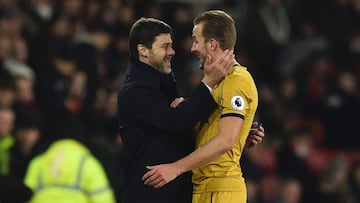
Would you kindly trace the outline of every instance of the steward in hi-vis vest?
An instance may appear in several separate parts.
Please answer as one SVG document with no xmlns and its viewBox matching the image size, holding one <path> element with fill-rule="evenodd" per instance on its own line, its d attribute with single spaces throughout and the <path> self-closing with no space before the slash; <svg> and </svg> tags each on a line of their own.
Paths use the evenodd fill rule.
<svg viewBox="0 0 360 203">
<path fill-rule="evenodd" d="M 101 164 L 96 158 L 92 156 L 89 150 L 81 143 L 73 139 L 60 139 L 49 146 L 48 150 L 44 153 L 36 157 L 30 162 L 25 178 L 25 184 L 33 190 L 34 194 L 30 202 L 33 203 L 88 203 L 116 203 L 115 198 L 104 170 Z"/>
</svg>

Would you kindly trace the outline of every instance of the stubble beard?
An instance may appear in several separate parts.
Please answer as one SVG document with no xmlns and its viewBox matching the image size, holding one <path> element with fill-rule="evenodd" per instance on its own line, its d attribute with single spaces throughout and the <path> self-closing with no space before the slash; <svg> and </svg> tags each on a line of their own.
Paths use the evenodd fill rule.
<svg viewBox="0 0 360 203">
<path fill-rule="evenodd" d="M 164 59 L 161 63 L 157 64 L 154 66 L 156 70 L 162 73 L 169 74 L 171 71 L 171 62 L 169 61 L 170 62 L 165 62 L 165 61 Z"/>
</svg>

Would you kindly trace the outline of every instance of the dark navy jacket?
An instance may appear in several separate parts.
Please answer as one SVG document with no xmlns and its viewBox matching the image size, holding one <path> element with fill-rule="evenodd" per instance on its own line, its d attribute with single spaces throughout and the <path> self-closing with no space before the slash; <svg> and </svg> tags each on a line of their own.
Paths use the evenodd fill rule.
<svg viewBox="0 0 360 203">
<path fill-rule="evenodd" d="M 172 162 L 177 160 L 185 156 L 193 150 L 193 142 L 194 138 L 191 132 L 192 128 L 198 121 L 207 117 L 216 106 L 216 104 L 205 85 L 201 82 L 195 89 L 190 97 L 183 103 L 175 109 L 170 107 L 170 103 L 177 95 L 175 80 L 171 74 L 168 75 L 160 73 L 153 68 L 135 59 L 131 59 L 128 68 L 124 82 L 121 87 L 118 97 L 118 106 L 120 133 L 123 142 L 126 155 L 125 183 L 122 195 L 123 203 L 141 203 L 145 202 L 162 203 L 190 203 L 192 194 L 191 173 L 182 174 L 173 181 L 169 183 L 160 189 L 155 189 L 144 185 L 141 179 L 143 175 L 147 172 L 146 166 Z"/>
</svg>

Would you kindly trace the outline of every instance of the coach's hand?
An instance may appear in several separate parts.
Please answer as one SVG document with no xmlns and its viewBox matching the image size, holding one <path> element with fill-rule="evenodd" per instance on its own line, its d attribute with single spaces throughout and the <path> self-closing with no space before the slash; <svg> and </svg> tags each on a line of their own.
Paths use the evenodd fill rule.
<svg viewBox="0 0 360 203">
<path fill-rule="evenodd" d="M 233 50 L 225 50 L 222 54 L 217 60 L 213 61 L 210 55 L 207 55 L 206 60 L 203 66 L 204 68 L 204 76 L 202 80 L 202 82 L 209 86 L 209 87 L 214 88 L 217 84 L 221 82 L 226 75 L 228 75 L 229 72 L 232 68 L 234 64 L 234 59 L 235 55 L 233 54 Z"/>
<path fill-rule="evenodd" d="M 265 131 L 262 125 L 258 122 L 253 122 L 246 141 L 246 148 L 250 148 L 258 144 L 262 141 L 265 136 Z"/>
<path fill-rule="evenodd" d="M 170 105 L 171 108 L 175 108 L 183 102 L 185 101 L 185 98 L 181 97 L 177 98 L 175 98 Z"/>
</svg>

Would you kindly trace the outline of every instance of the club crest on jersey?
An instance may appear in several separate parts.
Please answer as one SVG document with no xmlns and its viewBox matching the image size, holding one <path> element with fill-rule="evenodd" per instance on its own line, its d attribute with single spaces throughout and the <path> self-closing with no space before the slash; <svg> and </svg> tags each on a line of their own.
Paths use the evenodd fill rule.
<svg viewBox="0 0 360 203">
<path fill-rule="evenodd" d="M 243 97 L 239 95 L 235 96 L 233 96 L 231 100 L 231 105 L 234 110 L 243 110 L 245 106 L 245 102 Z"/>
</svg>

